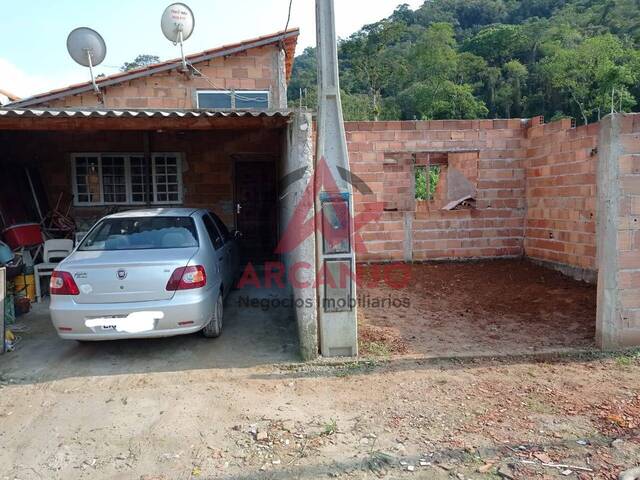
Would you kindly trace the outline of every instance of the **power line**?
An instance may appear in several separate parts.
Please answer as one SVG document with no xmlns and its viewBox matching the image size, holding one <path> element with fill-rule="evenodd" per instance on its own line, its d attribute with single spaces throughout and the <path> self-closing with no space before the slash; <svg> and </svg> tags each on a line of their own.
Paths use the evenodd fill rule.
<svg viewBox="0 0 640 480">
<path fill-rule="evenodd" d="M 290 23 L 291 17 L 293 0 L 290 0 L 289 4 L 287 20 L 284 31 L 286 32 L 288 29 Z"/>
</svg>

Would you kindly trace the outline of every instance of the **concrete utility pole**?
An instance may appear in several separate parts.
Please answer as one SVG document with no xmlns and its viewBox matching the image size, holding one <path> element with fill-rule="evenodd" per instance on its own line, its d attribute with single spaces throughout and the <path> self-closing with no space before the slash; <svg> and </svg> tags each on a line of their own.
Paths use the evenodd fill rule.
<svg viewBox="0 0 640 480">
<path fill-rule="evenodd" d="M 354 231 L 353 218 L 354 209 L 352 187 L 344 173 L 349 171 L 349 161 L 340 96 L 334 0 L 316 0 L 318 80 L 318 97 L 316 176 L 316 190 L 315 194 L 316 210 L 317 265 L 325 274 L 319 276 L 323 282 L 318 285 L 319 304 L 318 309 L 321 354 L 328 357 L 341 356 L 356 356 L 358 352 L 357 323 L 357 296 L 355 280 L 355 254 L 352 235 Z"/>
</svg>

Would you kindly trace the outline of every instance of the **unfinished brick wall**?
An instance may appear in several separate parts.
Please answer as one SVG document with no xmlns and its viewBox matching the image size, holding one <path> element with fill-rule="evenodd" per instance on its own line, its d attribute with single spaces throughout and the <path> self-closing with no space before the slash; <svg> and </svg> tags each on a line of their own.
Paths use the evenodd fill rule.
<svg viewBox="0 0 640 480">
<path fill-rule="evenodd" d="M 554 264 L 559 267 L 566 266 L 573 267 L 571 273 L 589 281 L 595 281 L 596 258 L 596 173 L 598 158 L 597 152 L 599 125 L 595 124 L 573 128 L 570 118 L 543 125 L 534 125 L 527 129 L 526 192 L 527 208 L 525 222 L 526 227 L 524 245 L 525 255 L 533 259 Z"/>
<path fill-rule="evenodd" d="M 622 154 L 619 158 L 619 169 L 621 189 L 618 226 L 618 285 L 621 290 L 621 300 L 623 327 L 632 331 L 633 340 L 628 338 L 627 345 L 637 345 L 640 341 L 640 115 L 625 115 L 621 118 L 620 139 Z"/>
<path fill-rule="evenodd" d="M 600 217 L 598 223 L 598 301 L 596 339 L 601 348 L 612 349 L 640 344 L 640 114 L 617 114 L 606 117 L 602 122 L 599 140 L 600 159 L 598 167 L 599 207 Z"/>
<path fill-rule="evenodd" d="M 274 44 L 239 52 L 229 56 L 217 58 L 195 64 L 199 70 L 212 80 L 213 85 L 203 77 L 187 76 L 175 70 L 139 78 L 113 86 L 102 88 L 106 98 L 105 107 L 112 109 L 124 108 L 173 109 L 183 109 L 196 108 L 195 97 L 195 90 L 235 89 L 240 90 L 270 90 L 272 102 L 277 102 L 278 84 L 279 47 Z M 95 107 L 100 106 L 94 93 L 90 92 L 66 97 L 38 105 L 39 107 L 62 108 Z M 279 105 L 269 105 L 273 108 L 279 108 Z"/>
<path fill-rule="evenodd" d="M 355 214 L 367 211 L 382 211 L 380 220 L 367 225 L 361 231 L 367 252 L 359 252 L 358 261 L 387 261 L 480 258 L 521 255 L 524 230 L 525 185 L 524 181 L 525 133 L 520 120 L 478 120 L 468 121 L 372 122 L 349 122 L 345 123 L 352 172 L 364 181 L 372 190 L 371 195 L 354 192 Z M 419 163 L 427 151 L 433 154 L 449 153 L 449 169 L 454 168 L 469 176 L 476 186 L 476 209 L 452 211 L 416 207 L 413 186 L 413 163 Z"/>
</svg>

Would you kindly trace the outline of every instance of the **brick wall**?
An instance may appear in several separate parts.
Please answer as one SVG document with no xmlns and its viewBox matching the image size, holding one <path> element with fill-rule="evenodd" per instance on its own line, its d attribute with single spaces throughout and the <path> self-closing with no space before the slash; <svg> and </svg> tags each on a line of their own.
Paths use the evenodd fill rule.
<svg viewBox="0 0 640 480">
<path fill-rule="evenodd" d="M 372 122 L 346 122 L 346 128 L 351 170 L 366 183 L 374 193 L 367 195 L 354 191 L 355 214 L 369 210 L 382 211 L 380 220 L 365 226 L 361 231 L 367 251 L 358 253 L 358 261 L 386 261 L 475 258 L 521 255 L 524 230 L 525 185 L 524 180 L 525 133 L 520 120 L 478 120 L 468 121 Z M 413 163 L 421 163 L 426 151 L 437 156 L 443 152 L 460 152 L 449 155 L 449 169 L 455 168 L 469 176 L 477 188 L 477 208 L 472 210 L 447 211 L 416 205 L 414 196 Z"/>
<path fill-rule="evenodd" d="M 623 116 L 620 123 L 620 145 L 622 153 L 618 160 L 620 188 L 618 228 L 618 247 L 617 262 L 619 269 L 617 276 L 618 286 L 620 290 L 623 328 L 632 330 L 635 341 L 626 343 L 637 345 L 640 341 L 640 114 Z"/>
<path fill-rule="evenodd" d="M 595 280 L 596 260 L 596 175 L 598 157 L 597 152 L 599 124 L 572 128 L 570 118 L 548 124 L 531 126 L 527 131 L 526 192 L 527 207 L 525 221 L 526 228 L 524 246 L 526 255 L 536 260 L 575 267 L 575 273 L 589 280 Z"/>
<path fill-rule="evenodd" d="M 196 67 L 214 82 L 215 87 L 204 78 L 194 76 L 188 77 L 174 70 L 140 78 L 109 87 L 104 87 L 107 108 L 142 108 L 157 109 L 196 108 L 195 99 L 195 91 L 199 89 L 214 90 L 218 89 L 239 90 L 270 90 L 272 103 L 278 103 L 278 66 L 279 58 L 277 45 L 269 45 L 247 50 L 228 56 L 197 63 Z M 96 94 L 90 93 L 66 97 L 39 105 L 40 107 L 61 108 L 98 107 Z M 280 108 L 280 104 L 273 104 L 271 108 Z"/>
<path fill-rule="evenodd" d="M 598 239 L 598 298 L 596 339 L 601 348 L 612 349 L 640 345 L 640 114 L 629 115 L 619 114 L 609 116 L 602 121 L 599 142 L 600 159 L 598 167 L 598 183 L 599 191 L 598 206 L 600 214 L 597 231 Z"/>
<path fill-rule="evenodd" d="M 213 208 L 229 226 L 234 224 L 233 203 L 233 156 L 239 154 L 249 157 L 271 155 L 276 159 L 281 156 L 282 138 L 280 131 L 264 129 L 253 131 L 215 131 L 171 133 L 150 133 L 150 151 L 155 152 L 174 152 L 183 154 L 183 165 L 184 207 Z M 64 193 L 64 206 L 68 204 L 72 194 L 70 153 L 107 153 L 143 153 L 144 138 L 141 132 L 129 131 L 122 132 L 77 133 L 59 132 L 15 132 L 10 136 L 13 147 L 8 144 L 8 158 L 19 164 L 37 164 L 48 194 L 50 205 L 54 207 L 60 193 Z M 106 207 L 76 207 L 72 212 L 78 219 L 97 217 Z"/>
</svg>

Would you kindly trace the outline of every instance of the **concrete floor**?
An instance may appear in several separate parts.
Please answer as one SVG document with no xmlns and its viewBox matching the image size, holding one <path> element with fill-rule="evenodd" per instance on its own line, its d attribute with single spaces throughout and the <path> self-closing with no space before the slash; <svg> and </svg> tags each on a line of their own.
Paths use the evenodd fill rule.
<svg viewBox="0 0 640 480">
<path fill-rule="evenodd" d="M 20 334 L 22 338 L 15 351 L 0 357 L 0 376 L 24 383 L 35 383 L 74 377 L 104 376 L 156 372 L 176 372 L 202 369 L 233 368 L 246 368 L 295 361 L 299 361 L 296 324 L 291 310 L 280 307 L 264 310 L 239 305 L 242 297 L 256 299 L 277 299 L 286 297 L 286 292 L 275 289 L 264 289 L 247 288 L 231 293 L 225 303 L 223 335 L 217 339 L 208 339 L 199 334 L 161 339 L 115 341 L 81 344 L 77 342 L 60 340 L 50 322 L 47 303 L 36 304 L 29 314 L 19 318 L 18 322 L 29 327 L 29 332 Z"/>
</svg>

